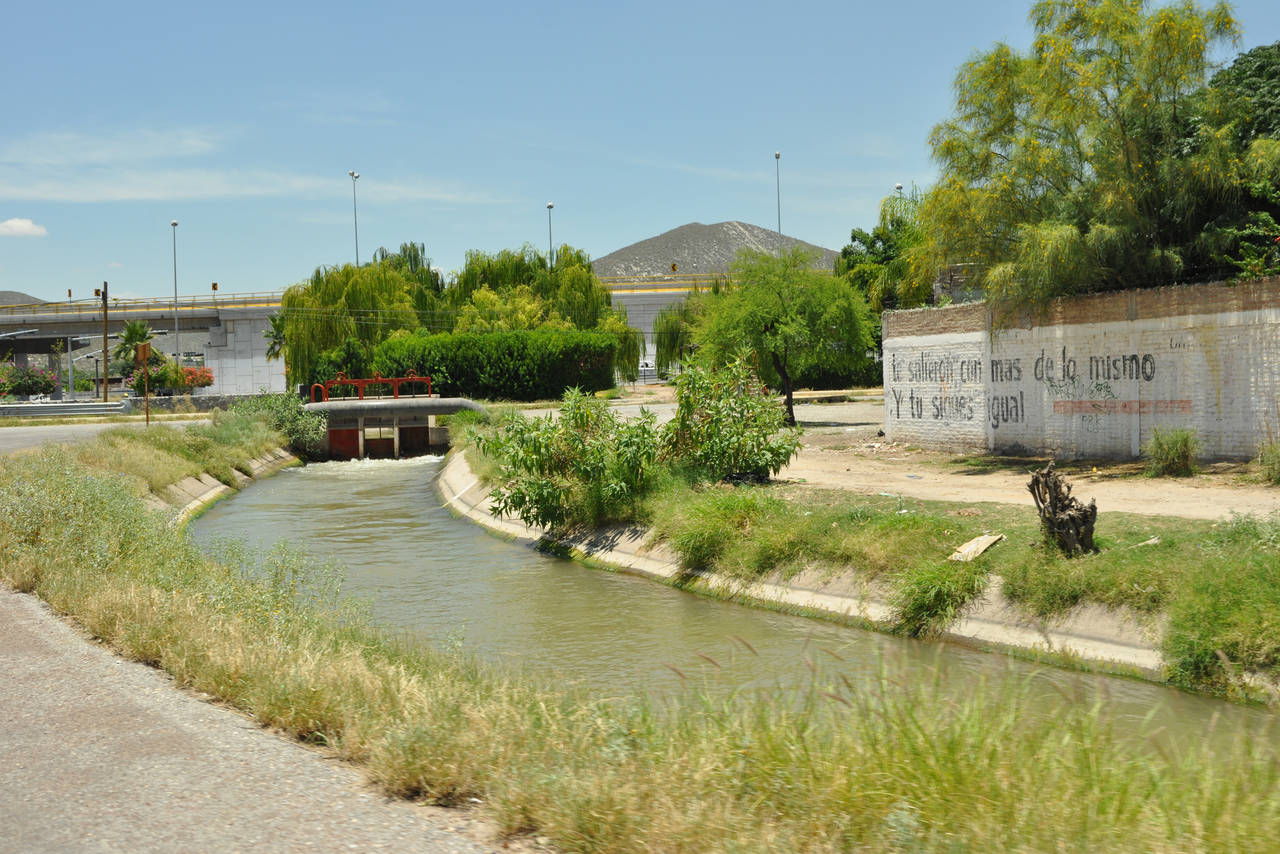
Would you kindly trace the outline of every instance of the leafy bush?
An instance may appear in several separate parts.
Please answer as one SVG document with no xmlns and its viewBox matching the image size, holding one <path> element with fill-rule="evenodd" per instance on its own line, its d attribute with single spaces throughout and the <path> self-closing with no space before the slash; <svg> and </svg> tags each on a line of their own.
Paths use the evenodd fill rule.
<svg viewBox="0 0 1280 854">
<path fill-rule="evenodd" d="M 658 437 L 655 415 L 645 412 L 638 419 L 622 422 L 604 402 L 573 389 L 565 393 L 559 416 L 530 419 L 518 415 L 508 418 L 495 433 L 477 438 L 483 451 L 500 462 L 503 480 L 491 493 L 497 512 L 517 515 L 528 524 L 555 529 L 578 521 L 593 524 L 634 519 L 639 499 L 645 494 L 657 461 Z"/>
<path fill-rule="evenodd" d="M 783 412 L 777 400 L 763 393 L 756 378 L 741 359 L 719 372 L 692 369 L 679 379 L 677 418 L 659 431 L 654 414 L 642 411 L 640 418 L 622 422 L 604 402 L 574 388 L 565 393 L 559 416 L 531 419 L 512 412 L 495 431 L 472 431 L 468 438 L 498 467 L 493 495 L 497 512 L 517 515 L 528 524 L 554 529 L 573 524 L 630 521 L 642 514 L 641 500 L 669 466 L 690 481 L 764 479 L 787 462 L 799 446 L 798 430 L 781 432 Z"/>
<path fill-rule="evenodd" d="M 1193 430 L 1182 428 L 1165 429 L 1157 427 L 1153 432 L 1151 440 L 1143 450 L 1147 463 L 1146 473 L 1149 477 L 1172 476 L 1191 476 L 1195 470 L 1195 460 L 1201 444 L 1197 433 Z"/>
<path fill-rule="evenodd" d="M 1259 451 L 1258 462 L 1262 469 L 1264 478 L 1273 485 L 1280 485 L 1280 440 L 1274 440 L 1263 444 Z"/>
<path fill-rule="evenodd" d="M 295 395 L 286 393 L 268 394 L 264 392 L 254 397 L 242 400 L 232 405 L 231 412 L 263 417 L 268 427 L 284 436 L 295 453 L 306 459 L 323 459 L 327 439 L 327 418 L 320 414 L 306 411 L 301 400 Z"/>
<path fill-rule="evenodd" d="M 15 395 L 30 395 L 49 394 L 55 391 L 58 386 L 56 375 L 52 372 L 42 368 L 27 366 L 14 366 L 9 372 L 0 393 Z"/>
<path fill-rule="evenodd" d="M 125 385 L 137 395 L 141 395 L 146 391 L 153 393 L 160 388 L 188 393 L 193 388 L 212 386 L 214 379 L 212 370 L 206 367 L 179 367 L 170 362 L 164 362 L 158 365 L 148 364 L 145 369 L 137 369 L 124 380 Z"/>
<path fill-rule="evenodd" d="M 675 380 L 677 411 L 662 433 L 664 457 L 688 469 L 694 478 L 715 481 L 730 479 L 763 480 L 774 474 L 792 458 L 799 447 L 800 435 L 797 429 L 784 429 L 785 411 L 774 397 L 768 394 L 745 360 L 739 356 L 717 372 L 695 367 L 686 370 Z"/>
<path fill-rule="evenodd" d="M 367 368 L 384 376 L 405 376 L 410 370 L 433 379 L 433 389 L 448 397 L 458 395 L 484 399 L 524 401 L 559 398 L 567 389 L 577 388 L 587 393 L 614 387 L 614 354 L 618 345 L 616 337 L 607 333 L 549 330 L 492 333 L 426 334 L 421 332 L 387 339 L 373 348 Z M 346 366 L 332 361 L 329 370 L 346 370 Z M 359 376 L 359 370 L 347 376 Z"/>
</svg>

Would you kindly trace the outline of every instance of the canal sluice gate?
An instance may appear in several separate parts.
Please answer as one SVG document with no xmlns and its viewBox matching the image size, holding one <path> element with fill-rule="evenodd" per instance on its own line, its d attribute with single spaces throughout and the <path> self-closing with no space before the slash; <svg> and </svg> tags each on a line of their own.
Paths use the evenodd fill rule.
<svg viewBox="0 0 1280 854">
<path fill-rule="evenodd" d="M 396 458 L 443 451 L 448 445 L 448 429 L 435 424 L 436 415 L 455 413 L 461 410 L 484 411 L 480 405 L 464 398 L 441 398 L 435 395 L 424 397 L 377 398 L 324 400 L 305 404 L 305 410 L 326 413 L 328 420 L 328 451 L 330 458 L 337 460 L 372 458 Z"/>
</svg>

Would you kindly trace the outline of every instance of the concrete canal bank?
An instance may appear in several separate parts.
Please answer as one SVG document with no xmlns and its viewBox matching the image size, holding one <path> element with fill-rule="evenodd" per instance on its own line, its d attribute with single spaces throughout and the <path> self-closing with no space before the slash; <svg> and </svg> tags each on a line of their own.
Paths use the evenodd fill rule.
<svg viewBox="0 0 1280 854">
<path fill-rule="evenodd" d="M 680 568 L 677 555 L 661 543 L 654 543 L 651 532 L 642 528 L 614 528 L 555 541 L 555 545 L 568 549 L 575 557 L 610 569 L 646 576 L 670 585 L 681 581 L 690 590 L 770 608 L 797 611 L 886 631 L 892 624 L 892 610 L 885 592 L 866 584 L 817 572 L 805 572 L 783 583 L 767 581 L 751 583 L 705 574 L 689 576 Z M 1001 578 L 993 576 L 982 596 L 943 636 L 947 639 L 980 647 L 1044 656 L 1062 661 L 1084 662 L 1101 669 L 1160 679 L 1159 625 L 1144 624 L 1133 614 L 1094 606 L 1078 607 L 1059 620 L 1046 621 L 1028 614 L 1001 595 Z M 493 512 L 487 489 L 469 468 L 462 453 L 451 453 L 435 484 L 442 499 L 451 512 L 464 516 L 502 536 L 533 546 L 546 540 L 545 532 Z"/>
</svg>

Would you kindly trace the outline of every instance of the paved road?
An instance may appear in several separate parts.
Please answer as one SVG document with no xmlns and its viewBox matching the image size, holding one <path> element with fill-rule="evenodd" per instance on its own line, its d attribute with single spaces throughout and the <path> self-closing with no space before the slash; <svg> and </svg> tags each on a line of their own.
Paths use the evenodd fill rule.
<svg viewBox="0 0 1280 854">
<path fill-rule="evenodd" d="M 476 854 L 499 851 L 490 828 L 464 812 L 426 807 L 382 796 L 363 782 L 357 769 L 263 730 L 246 717 L 176 688 L 164 673 L 121 658 L 87 640 L 35 598 L 0 586 L 0 854 L 55 852 L 388 851 Z M 0 454 L 51 441 L 81 440 L 116 424 L 0 428 Z M 530 846 L 517 842 L 514 850 L 529 850 Z"/>
<path fill-rule="evenodd" d="M 0 426 L 0 455 L 49 443 L 64 443 L 84 440 L 112 428 L 124 426 L 133 426 L 133 422 L 71 423 L 42 426 L 20 426 L 8 427 Z M 196 423 L 201 419 L 154 422 L 175 426 Z M 136 426 L 140 428 L 144 426 L 140 421 Z"/>
</svg>

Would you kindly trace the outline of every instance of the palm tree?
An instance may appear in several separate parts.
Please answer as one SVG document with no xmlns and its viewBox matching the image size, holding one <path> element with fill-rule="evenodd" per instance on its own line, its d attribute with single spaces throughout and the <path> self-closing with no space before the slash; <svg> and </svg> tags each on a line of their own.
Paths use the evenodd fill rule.
<svg viewBox="0 0 1280 854">
<path fill-rule="evenodd" d="M 150 341 L 154 336 L 154 331 L 149 328 L 145 320 L 134 320 L 126 323 L 119 336 L 119 342 L 112 351 L 113 358 L 131 365 L 136 363 L 138 348 L 140 344 Z"/>
<path fill-rule="evenodd" d="M 285 345 L 285 320 L 282 314 L 274 314 L 269 317 L 270 328 L 262 333 L 268 342 L 266 357 L 268 361 L 274 360 L 283 357 Z"/>
</svg>

